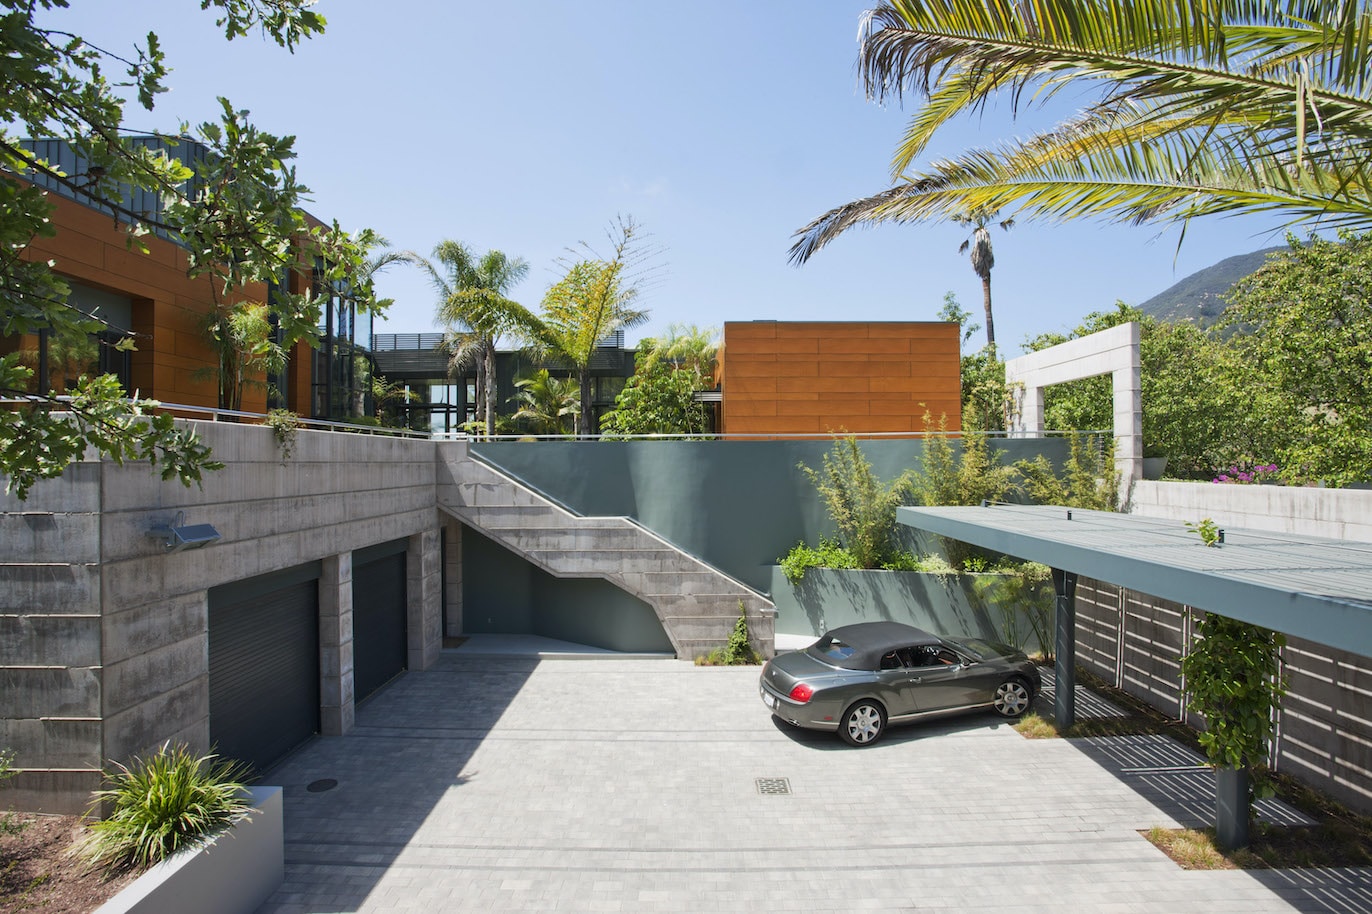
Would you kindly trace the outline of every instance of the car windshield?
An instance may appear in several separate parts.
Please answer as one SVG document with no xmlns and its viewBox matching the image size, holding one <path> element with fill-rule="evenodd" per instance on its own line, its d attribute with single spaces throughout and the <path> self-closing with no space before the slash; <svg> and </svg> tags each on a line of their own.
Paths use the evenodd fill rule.
<svg viewBox="0 0 1372 914">
<path fill-rule="evenodd" d="M 956 643 L 975 659 L 981 661 L 998 656 L 1002 653 L 998 648 L 985 640 L 974 638 L 959 638 Z"/>
</svg>

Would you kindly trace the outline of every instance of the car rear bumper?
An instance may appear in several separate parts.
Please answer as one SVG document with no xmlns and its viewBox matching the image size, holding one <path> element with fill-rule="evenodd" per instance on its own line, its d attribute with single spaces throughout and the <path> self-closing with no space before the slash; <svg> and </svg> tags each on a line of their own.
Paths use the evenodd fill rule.
<svg viewBox="0 0 1372 914">
<path fill-rule="evenodd" d="M 774 716 L 792 725 L 803 728 L 833 732 L 838 729 L 838 722 L 834 720 L 814 720 L 811 716 L 812 708 L 811 704 L 801 704 L 777 693 L 764 683 L 759 683 L 760 697 L 764 704 Z"/>
</svg>

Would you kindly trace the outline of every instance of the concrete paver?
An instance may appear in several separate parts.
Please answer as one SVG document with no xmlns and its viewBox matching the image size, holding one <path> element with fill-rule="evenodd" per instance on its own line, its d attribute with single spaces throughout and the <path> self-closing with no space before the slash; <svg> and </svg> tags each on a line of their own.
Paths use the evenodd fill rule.
<svg viewBox="0 0 1372 914">
<path fill-rule="evenodd" d="M 287 881 L 261 910 L 266 914 L 429 911 L 942 911 L 1259 912 L 1372 910 L 1372 870 L 1277 872 L 1185 872 L 1140 837 L 1139 829 L 1196 825 L 1195 803 L 1143 784 L 1105 753 L 1063 740 L 1027 741 L 989 713 L 893 730 L 873 748 L 850 750 L 831 735 L 801 732 L 772 722 L 757 696 L 757 668 L 700 668 L 675 660 L 514 657 L 448 650 L 430 671 L 406 674 L 360 708 L 352 734 L 314 740 L 268 778 L 285 786 Z M 790 795 L 761 795 L 758 778 L 787 778 Z M 339 781 L 335 789 L 310 793 L 308 785 L 326 777 Z"/>
</svg>

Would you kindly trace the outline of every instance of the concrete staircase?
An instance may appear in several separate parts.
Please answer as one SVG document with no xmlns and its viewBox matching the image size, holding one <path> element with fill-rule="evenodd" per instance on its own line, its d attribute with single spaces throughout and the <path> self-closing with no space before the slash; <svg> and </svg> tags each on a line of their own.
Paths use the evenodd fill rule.
<svg viewBox="0 0 1372 914">
<path fill-rule="evenodd" d="M 448 445 L 444 457 L 452 483 L 438 486 L 440 508 L 555 577 L 603 578 L 652 606 L 679 659 L 692 659 L 725 644 L 737 620 L 741 600 L 754 643 L 767 658 L 774 653 L 775 607 L 767 598 L 624 517 L 590 517 L 573 514 L 492 467 L 472 459 L 461 445 Z"/>
</svg>

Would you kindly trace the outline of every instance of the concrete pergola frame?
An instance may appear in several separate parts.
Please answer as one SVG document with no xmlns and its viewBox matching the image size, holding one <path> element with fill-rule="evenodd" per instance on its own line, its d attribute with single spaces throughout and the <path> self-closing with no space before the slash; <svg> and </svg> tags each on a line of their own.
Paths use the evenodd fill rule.
<svg viewBox="0 0 1372 914">
<path fill-rule="evenodd" d="M 1051 385 L 1108 374 L 1113 378 L 1113 427 L 1116 467 L 1120 475 L 1120 501 L 1126 502 L 1133 482 L 1142 476 L 1142 415 L 1140 346 L 1141 324 L 1130 322 L 1046 349 L 1008 360 L 1006 364 L 1006 382 L 1015 400 L 1008 433 L 1012 437 L 1038 437 L 1044 432 L 1044 389 Z"/>
</svg>

